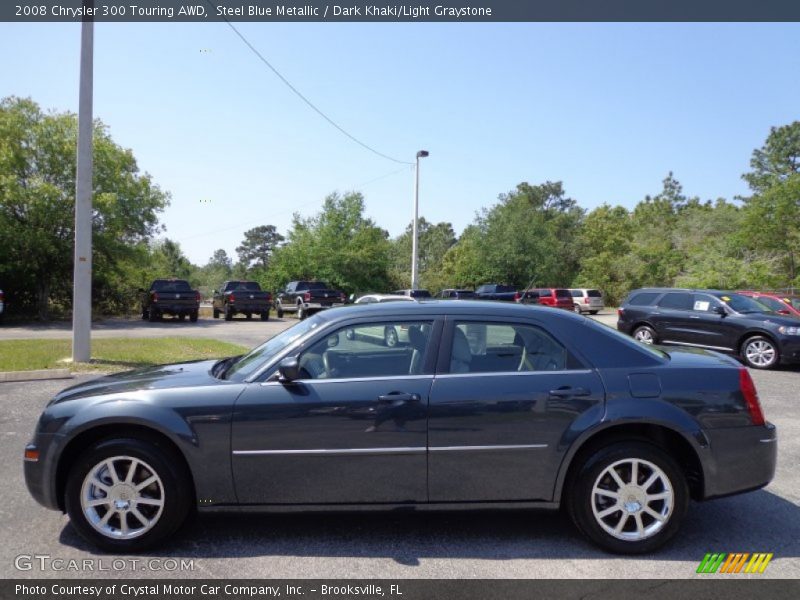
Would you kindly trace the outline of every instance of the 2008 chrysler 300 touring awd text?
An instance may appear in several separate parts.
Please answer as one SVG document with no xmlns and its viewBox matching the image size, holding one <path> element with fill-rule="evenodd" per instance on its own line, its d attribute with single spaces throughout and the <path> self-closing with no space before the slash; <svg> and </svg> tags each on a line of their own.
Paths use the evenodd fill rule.
<svg viewBox="0 0 800 600">
<path fill-rule="evenodd" d="M 382 303 L 333 309 L 307 318 L 242 357 L 172 365 L 108 376 L 63 390 L 49 403 L 25 452 L 25 473 L 29 491 L 44 506 L 65 511 L 80 534 L 103 549 L 121 552 L 142 550 L 172 535 L 191 511 L 415 506 L 419 508 L 564 507 L 587 538 L 610 551 L 628 553 L 651 551 L 675 535 L 692 499 L 702 500 L 763 487 L 774 477 L 777 431 L 764 419 L 749 372 L 727 356 L 695 349 L 657 350 L 571 312 L 536 307 L 465 301 L 461 302 Z M 368 332 L 390 326 L 409 334 L 393 346 Z"/>
</svg>

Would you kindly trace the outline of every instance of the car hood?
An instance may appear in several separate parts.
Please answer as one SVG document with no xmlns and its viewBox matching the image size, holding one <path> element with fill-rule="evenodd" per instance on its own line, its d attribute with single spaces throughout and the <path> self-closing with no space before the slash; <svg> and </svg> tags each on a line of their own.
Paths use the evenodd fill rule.
<svg viewBox="0 0 800 600">
<path fill-rule="evenodd" d="M 219 382 L 210 372 L 217 359 L 191 362 L 151 367 L 107 375 L 90 381 L 66 388 L 57 394 L 50 404 L 62 402 L 88 396 L 96 396 L 136 391 L 192 386 L 212 385 Z"/>
</svg>

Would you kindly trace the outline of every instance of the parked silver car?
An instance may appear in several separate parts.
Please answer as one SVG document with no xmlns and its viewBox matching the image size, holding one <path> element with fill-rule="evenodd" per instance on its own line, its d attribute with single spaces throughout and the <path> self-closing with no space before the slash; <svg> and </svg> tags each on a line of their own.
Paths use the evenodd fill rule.
<svg viewBox="0 0 800 600">
<path fill-rule="evenodd" d="M 575 313 L 582 314 L 587 312 L 593 315 L 597 313 L 604 308 L 604 301 L 601 293 L 598 289 L 580 288 L 570 288 L 569 291 L 573 298 L 573 309 Z"/>
</svg>

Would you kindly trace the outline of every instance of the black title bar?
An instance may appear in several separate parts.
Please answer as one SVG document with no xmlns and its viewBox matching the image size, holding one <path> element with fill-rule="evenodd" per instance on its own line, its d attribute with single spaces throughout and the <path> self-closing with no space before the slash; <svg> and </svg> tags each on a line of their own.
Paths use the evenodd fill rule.
<svg viewBox="0 0 800 600">
<path fill-rule="evenodd" d="M 302 2 L 263 0 L 3 0 L 0 4 L 0 22 L 76 22 L 87 18 L 100 22 L 203 22 L 224 21 L 307 22 L 633 22 L 800 22 L 800 1 L 796 0 L 473 0 L 423 0 L 411 3 L 395 1 L 368 1 L 336 2 L 309 0 Z"/>
</svg>

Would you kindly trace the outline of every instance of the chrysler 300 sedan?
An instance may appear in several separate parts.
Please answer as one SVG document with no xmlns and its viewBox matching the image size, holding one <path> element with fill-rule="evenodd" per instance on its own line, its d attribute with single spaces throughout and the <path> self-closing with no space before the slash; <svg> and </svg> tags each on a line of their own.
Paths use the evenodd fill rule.
<svg viewBox="0 0 800 600">
<path fill-rule="evenodd" d="M 564 507 L 580 531 L 595 544 L 617 553 L 651 552 L 676 534 L 691 502 L 761 488 L 773 478 L 776 460 L 776 430 L 765 420 L 749 372 L 729 357 L 704 350 L 647 346 L 572 312 L 501 303 L 432 301 L 351 306 L 322 312 L 288 329 L 242 357 L 156 367 L 108 376 L 63 390 L 48 404 L 25 451 L 25 478 L 33 498 L 48 508 L 67 512 L 76 530 L 96 546 L 115 552 L 139 551 L 171 537 L 193 511 L 396 508 Z M 409 336 L 392 346 L 358 332 L 402 327 Z"/>
</svg>

